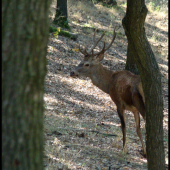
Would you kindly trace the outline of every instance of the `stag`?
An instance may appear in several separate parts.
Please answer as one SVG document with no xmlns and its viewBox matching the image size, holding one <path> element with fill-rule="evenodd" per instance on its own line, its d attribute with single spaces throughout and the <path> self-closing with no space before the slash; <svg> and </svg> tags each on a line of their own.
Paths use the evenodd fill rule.
<svg viewBox="0 0 170 170">
<path fill-rule="evenodd" d="M 94 45 L 92 47 L 89 52 L 88 52 L 87 48 L 81 49 L 79 44 L 79 50 L 84 56 L 84 58 L 76 68 L 70 72 L 70 76 L 73 77 L 77 77 L 81 76 L 88 77 L 91 79 L 93 84 L 106 93 L 109 94 L 114 103 L 116 104 L 117 108 L 117 112 L 121 122 L 121 127 L 123 135 L 123 152 L 125 153 L 127 152 L 126 145 L 126 131 L 125 114 L 125 110 L 131 111 L 134 115 L 136 126 L 136 131 L 139 138 L 141 142 L 144 155 L 145 157 L 146 155 L 146 151 L 142 138 L 142 136 L 140 128 L 140 117 L 139 113 L 141 114 L 144 120 L 145 120 L 145 100 L 142 85 L 140 76 L 125 70 L 113 72 L 114 71 L 109 70 L 103 66 L 103 65 L 99 62 L 103 60 L 105 51 L 106 51 L 110 48 L 114 41 L 116 37 L 116 33 L 114 28 L 113 35 L 113 37 L 110 44 L 106 47 L 105 46 L 105 41 L 102 50 L 98 52 L 94 52 L 94 49 L 101 40 L 105 34 L 105 31 L 102 35 L 96 42 L 95 37 L 95 32 L 93 36 Z"/>
</svg>

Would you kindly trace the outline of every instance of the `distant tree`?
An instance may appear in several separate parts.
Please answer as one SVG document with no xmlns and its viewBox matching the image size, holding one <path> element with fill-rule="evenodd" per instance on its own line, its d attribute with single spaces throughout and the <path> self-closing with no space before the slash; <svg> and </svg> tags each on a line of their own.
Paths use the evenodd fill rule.
<svg viewBox="0 0 170 170">
<path fill-rule="evenodd" d="M 59 26 L 68 28 L 69 27 L 68 25 L 68 21 L 66 20 L 68 20 L 67 5 L 67 0 L 64 0 L 60 1 L 62 0 L 57 0 L 56 11 L 55 17 L 53 23 L 59 25 Z"/>
<path fill-rule="evenodd" d="M 46 53 L 49 31 L 49 18 L 48 20 L 50 0 L 36 0 L 28 1 L 22 0 L 19 2 L 11 0 L 3 0 L 2 5 L 2 170 L 43 170 L 43 114 L 43 103 L 44 79 L 46 72 Z"/>
<path fill-rule="evenodd" d="M 145 20 L 147 13 L 147 8 L 145 4 L 145 0 L 127 0 L 127 5 L 126 14 L 122 22 L 128 41 L 130 53 L 133 55 L 134 59 L 133 63 L 136 63 L 138 69 L 141 77 L 145 97 L 146 117 L 146 146 L 148 165 L 148 170 L 165 170 L 165 158 L 163 140 L 163 101 L 162 97 L 161 76 L 160 71 L 153 52 L 147 39 L 144 26 Z"/>
</svg>

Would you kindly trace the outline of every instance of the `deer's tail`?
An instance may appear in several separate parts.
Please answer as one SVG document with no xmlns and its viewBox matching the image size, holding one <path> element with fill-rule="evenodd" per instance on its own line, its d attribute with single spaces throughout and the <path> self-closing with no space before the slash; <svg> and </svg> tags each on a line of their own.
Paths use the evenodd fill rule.
<svg viewBox="0 0 170 170">
<path fill-rule="evenodd" d="M 140 94 L 142 97 L 144 103 L 145 105 L 145 98 L 142 85 L 142 82 L 140 82 L 138 86 L 138 90 Z"/>
</svg>

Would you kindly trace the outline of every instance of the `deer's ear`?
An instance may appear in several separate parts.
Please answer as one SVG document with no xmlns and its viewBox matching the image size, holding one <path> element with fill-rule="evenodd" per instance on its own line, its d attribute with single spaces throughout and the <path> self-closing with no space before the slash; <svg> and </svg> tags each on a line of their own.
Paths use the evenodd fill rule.
<svg viewBox="0 0 170 170">
<path fill-rule="evenodd" d="M 104 53 L 99 54 L 97 57 L 96 55 L 96 60 L 101 61 L 102 61 L 104 57 Z"/>
</svg>

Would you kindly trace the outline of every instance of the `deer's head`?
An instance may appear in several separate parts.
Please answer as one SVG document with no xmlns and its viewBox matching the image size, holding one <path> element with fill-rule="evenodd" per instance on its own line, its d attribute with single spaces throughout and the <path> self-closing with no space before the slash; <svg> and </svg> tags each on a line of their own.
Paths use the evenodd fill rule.
<svg viewBox="0 0 170 170">
<path fill-rule="evenodd" d="M 103 60 L 105 51 L 109 49 L 114 41 L 116 36 L 115 30 L 114 28 L 113 34 L 113 38 L 111 42 L 108 47 L 105 48 L 105 41 L 102 50 L 96 53 L 94 53 L 94 49 L 103 37 L 105 35 L 105 31 L 102 35 L 96 42 L 95 40 L 95 36 L 96 30 L 93 36 L 94 45 L 93 46 L 90 50 L 90 52 L 87 52 L 87 48 L 85 46 L 84 50 L 81 50 L 79 44 L 79 50 L 84 56 L 84 58 L 76 68 L 70 72 L 70 76 L 72 77 L 76 77 L 81 76 L 90 77 L 92 73 L 94 73 L 97 68 L 99 65 L 100 61 L 102 61 Z"/>
</svg>

